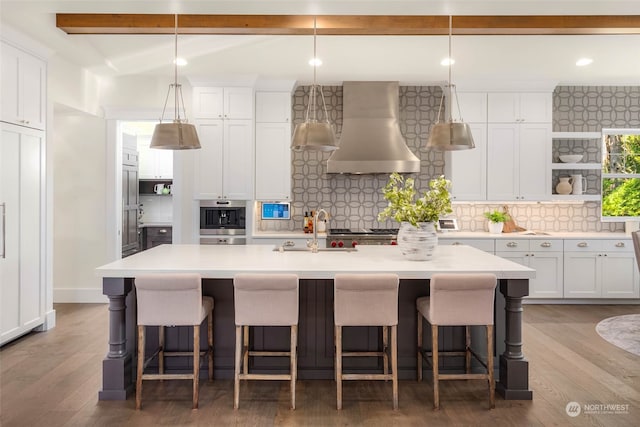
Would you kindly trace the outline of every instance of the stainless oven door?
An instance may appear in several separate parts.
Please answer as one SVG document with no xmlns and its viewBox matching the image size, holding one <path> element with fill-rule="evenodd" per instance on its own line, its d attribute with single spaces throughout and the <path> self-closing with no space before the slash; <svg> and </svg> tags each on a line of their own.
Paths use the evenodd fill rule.
<svg viewBox="0 0 640 427">
<path fill-rule="evenodd" d="M 216 236 L 210 235 L 212 236 L 200 236 L 200 245 L 246 245 L 246 236 Z"/>
</svg>

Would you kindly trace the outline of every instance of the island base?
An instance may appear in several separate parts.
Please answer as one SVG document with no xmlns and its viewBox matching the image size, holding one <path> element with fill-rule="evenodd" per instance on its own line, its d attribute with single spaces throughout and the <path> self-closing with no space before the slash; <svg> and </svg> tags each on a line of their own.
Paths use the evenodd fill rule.
<svg viewBox="0 0 640 427">
<path fill-rule="evenodd" d="M 521 359 L 516 360 L 508 359 L 504 356 L 500 356 L 499 382 L 496 385 L 496 392 L 506 400 L 532 400 L 533 392 L 528 387 L 528 361 Z"/>
</svg>

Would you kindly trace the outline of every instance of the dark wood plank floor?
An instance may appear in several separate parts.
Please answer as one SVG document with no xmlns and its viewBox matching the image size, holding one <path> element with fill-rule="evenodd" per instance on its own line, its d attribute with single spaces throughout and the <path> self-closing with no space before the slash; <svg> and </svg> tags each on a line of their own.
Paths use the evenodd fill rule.
<svg viewBox="0 0 640 427">
<path fill-rule="evenodd" d="M 253 382 L 242 385 L 239 411 L 232 410 L 233 388 L 231 381 L 201 382 L 200 410 L 191 411 L 191 383 L 178 381 L 145 384 L 142 411 L 135 411 L 133 398 L 123 402 L 99 402 L 97 396 L 101 381 L 101 361 L 107 350 L 107 306 L 94 304 L 57 304 L 57 328 L 45 333 L 33 333 L 0 349 L 0 423 L 3 427 L 20 426 L 230 425 L 247 426 L 295 425 L 314 426 L 353 425 L 381 426 L 464 425 L 519 426 L 640 426 L 640 358 L 603 341 L 594 330 L 600 320 L 611 316 L 640 312 L 640 306 L 589 306 L 537 305 L 525 307 L 524 350 L 530 362 L 530 380 L 534 395 L 534 401 L 504 401 L 498 397 L 495 410 L 488 412 L 485 387 L 477 381 L 447 382 L 441 386 L 441 411 L 433 412 L 431 382 L 400 381 L 400 407 L 398 411 L 391 410 L 391 384 L 375 382 L 346 383 L 344 389 L 344 410 L 335 411 L 335 391 L 333 381 L 302 381 L 298 382 L 297 411 L 288 410 L 288 386 L 283 382 Z M 583 404 L 611 404 L 628 405 L 628 412 L 619 414 L 605 413 L 581 414 L 574 418 L 566 415 L 565 406 L 572 401 Z"/>
</svg>

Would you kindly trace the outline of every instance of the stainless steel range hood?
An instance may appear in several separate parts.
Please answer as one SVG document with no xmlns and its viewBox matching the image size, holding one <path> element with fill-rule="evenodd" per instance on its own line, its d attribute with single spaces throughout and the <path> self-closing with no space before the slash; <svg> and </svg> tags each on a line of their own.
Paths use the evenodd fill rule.
<svg viewBox="0 0 640 427">
<path fill-rule="evenodd" d="M 334 151 L 327 161 L 327 173 L 343 173 L 364 174 L 402 172 L 407 173 L 420 171 L 420 161 L 407 146 L 399 127 L 399 82 L 343 82 L 343 121 L 341 137 L 338 150 Z"/>
</svg>

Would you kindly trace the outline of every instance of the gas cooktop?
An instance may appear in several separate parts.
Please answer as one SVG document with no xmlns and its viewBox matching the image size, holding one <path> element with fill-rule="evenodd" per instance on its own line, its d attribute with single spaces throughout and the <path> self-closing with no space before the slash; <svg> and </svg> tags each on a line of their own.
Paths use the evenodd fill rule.
<svg viewBox="0 0 640 427">
<path fill-rule="evenodd" d="M 395 228 L 377 228 L 365 229 L 367 228 L 351 230 L 353 229 L 334 228 L 330 228 L 328 234 L 331 235 L 397 235 L 399 229 Z"/>
</svg>

